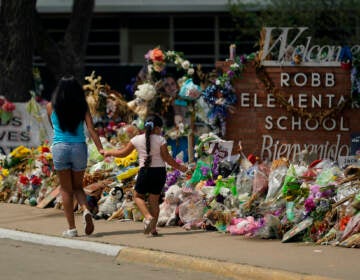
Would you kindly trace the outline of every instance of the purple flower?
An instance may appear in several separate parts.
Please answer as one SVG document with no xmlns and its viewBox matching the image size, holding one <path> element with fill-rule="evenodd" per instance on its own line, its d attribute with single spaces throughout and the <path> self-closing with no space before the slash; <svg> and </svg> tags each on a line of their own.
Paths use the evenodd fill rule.
<svg viewBox="0 0 360 280">
<path fill-rule="evenodd" d="M 214 180 L 210 179 L 206 181 L 205 185 L 208 186 L 215 186 L 216 184 Z"/>
<path fill-rule="evenodd" d="M 310 189 L 311 193 L 315 195 L 316 194 L 320 192 L 320 186 L 318 185 L 313 185 L 309 187 L 311 188 Z"/>
<path fill-rule="evenodd" d="M 202 176 L 207 177 L 210 170 L 209 167 L 205 166 L 203 166 L 200 168 L 202 175 Z"/>
<path fill-rule="evenodd" d="M 306 210 L 307 213 L 308 211 L 308 213 L 315 209 L 316 207 L 314 200 L 315 199 L 311 196 L 310 196 L 305 200 L 304 205 L 304 206 Z"/>
<path fill-rule="evenodd" d="M 229 70 L 227 73 L 230 78 L 232 78 L 235 74 L 233 71 Z"/>
<path fill-rule="evenodd" d="M 246 56 L 244 55 L 243 54 L 240 58 L 241 63 L 244 64 L 246 61 Z"/>
</svg>

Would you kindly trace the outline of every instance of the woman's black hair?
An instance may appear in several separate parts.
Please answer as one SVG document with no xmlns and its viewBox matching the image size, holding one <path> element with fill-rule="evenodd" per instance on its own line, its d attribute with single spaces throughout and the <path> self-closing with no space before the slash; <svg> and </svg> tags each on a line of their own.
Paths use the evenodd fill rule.
<svg viewBox="0 0 360 280">
<path fill-rule="evenodd" d="M 146 148 L 147 156 L 144 163 L 144 167 L 148 168 L 151 164 L 152 158 L 150 154 L 151 147 L 150 142 L 150 137 L 151 133 L 155 127 L 160 127 L 160 129 L 163 125 L 163 122 L 161 118 L 159 116 L 155 115 L 149 115 L 146 119 L 144 124 L 145 130 Z"/>
<path fill-rule="evenodd" d="M 85 116 L 88 109 L 88 105 L 85 98 L 85 94 L 79 82 L 72 76 L 65 76 L 60 79 L 55 90 L 54 90 L 51 102 L 55 112 L 59 120 L 60 128 L 64 131 L 68 131 L 74 134 L 76 130 L 81 121 L 85 121 Z"/>
</svg>

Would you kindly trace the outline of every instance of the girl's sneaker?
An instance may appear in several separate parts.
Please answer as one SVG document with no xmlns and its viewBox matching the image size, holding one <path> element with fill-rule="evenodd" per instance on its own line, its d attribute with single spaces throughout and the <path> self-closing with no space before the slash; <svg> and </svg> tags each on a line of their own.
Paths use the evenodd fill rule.
<svg viewBox="0 0 360 280">
<path fill-rule="evenodd" d="M 63 232 L 62 236 L 67 238 L 71 238 L 79 236 L 78 235 L 78 233 L 76 228 L 72 229 L 69 229 Z"/>
<path fill-rule="evenodd" d="M 83 213 L 83 217 L 84 229 L 86 235 L 88 235 L 92 234 L 94 230 L 94 226 L 92 218 L 92 215 L 90 211 L 86 209 Z"/>
</svg>

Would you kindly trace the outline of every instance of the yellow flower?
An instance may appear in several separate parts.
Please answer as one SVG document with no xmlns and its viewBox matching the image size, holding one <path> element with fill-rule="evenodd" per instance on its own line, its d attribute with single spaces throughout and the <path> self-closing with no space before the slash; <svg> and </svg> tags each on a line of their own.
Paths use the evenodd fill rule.
<svg viewBox="0 0 360 280">
<path fill-rule="evenodd" d="M 44 155 L 47 160 L 52 160 L 52 154 L 50 153 L 45 153 Z"/>
<path fill-rule="evenodd" d="M 134 149 L 128 156 L 121 158 L 115 158 L 114 161 L 118 166 L 122 166 L 126 167 L 130 165 L 132 163 L 136 162 L 137 158 L 138 158 L 138 154 L 136 150 Z"/>
<path fill-rule="evenodd" d="M 139 167 L 133 167 L 135 168 L 131 168 L 122 173 L 118 174 L 116 177 L 118 181 L 120 181 L 130 178 L 134 176 L 138 173 L 139 169 Z"/>
<path fill-rule="evenodd" d="M 1 174 L 5 177 L 7 177 L 9 174 L 9 170 L 4 168 L 3 170 L 2 168 L 2 173 Z"/>
<path fill-rule="evenodd" d="M 31 152 L 31 150 L 23 146 L 19 146 L 13 150 L 10 154 L 11 157 L 20 158 L 22 158 L 30 154 Z"/>
</svg>

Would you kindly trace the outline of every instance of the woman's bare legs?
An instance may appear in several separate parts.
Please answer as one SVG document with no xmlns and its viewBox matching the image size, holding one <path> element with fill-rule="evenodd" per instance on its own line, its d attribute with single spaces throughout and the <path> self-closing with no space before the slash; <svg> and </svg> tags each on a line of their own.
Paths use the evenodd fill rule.
<svg viewBox="0 0 360 280">
<path fill-rule="evenodd" d="M 73 189 L 72 180 L 71 170 L 62 170 L 60 171 L 56 171 L 57 174 L 60 182 L 60 192 L 62 197 L 63 203 L 64 212 L 66 219 L 68 223 L 69 229 L 76 229 L 73 208 L 74 207 L 73 198 L 74 193 Z"/>
</svg>

